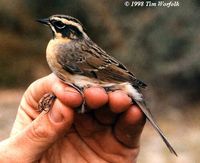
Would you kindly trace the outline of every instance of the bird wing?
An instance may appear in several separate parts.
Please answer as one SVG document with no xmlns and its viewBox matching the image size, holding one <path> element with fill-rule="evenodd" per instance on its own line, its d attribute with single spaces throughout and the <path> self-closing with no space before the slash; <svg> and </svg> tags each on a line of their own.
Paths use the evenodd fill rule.
<svg viewBox="0 0 200 163">
<path fill-rule="evenodd" d="M 139 80 L 121 63 L 111 56 L 109 55 L 94 43 L 90 41 L 91 42 L 86 42 L 77 47 L 76 48 L 75 50 L 71 51 L 67 51 L 62 55 L 58 56 L 58 61 L 65 70 L 73 74 L 77 74 L 86 76 L 98 79 L 99 80 L 105 82 L 117 83 L 124 82 L 129 82 L 134 86 L 139 88 L 140 87 L 146 87 L 146 84 Z"/>
</svg>

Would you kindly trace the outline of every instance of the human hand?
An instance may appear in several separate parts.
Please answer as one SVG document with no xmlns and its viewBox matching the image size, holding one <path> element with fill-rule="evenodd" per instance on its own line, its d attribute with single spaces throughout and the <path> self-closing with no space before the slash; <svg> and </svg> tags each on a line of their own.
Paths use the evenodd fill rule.
<svg viewBox="0 0 200 163">
<path fill-rule="evenodd" d="M 97 162 L 116 162 L 118 163 L 135 162 L 139 151 L 139 141 L 142 130 L 145 123 L 145 118 L 142 112 L 135 105 L 131 105 L 131 99 L 124 93 L 120 91 L 110 92 L 107 94 L 103 88 L 91 88 L 85 89 L 84 94 L 89 113 L 79 114 L 75 112 L 76 108 L 82 104 L 82 96 L 74 89 L 62 83 L 58 78 L 52 74 L 48 76 L 40 79 L 31 84 L 24 94 L 19 107 L 17 115 L 10 137 L 0 143 L 0 162 L 68 162 L 72 163 Z M 37 110 L 38 103 L 44 94 L 52 91 L 57 97 L 50 111 L 39 113 Z"/>
</svg>

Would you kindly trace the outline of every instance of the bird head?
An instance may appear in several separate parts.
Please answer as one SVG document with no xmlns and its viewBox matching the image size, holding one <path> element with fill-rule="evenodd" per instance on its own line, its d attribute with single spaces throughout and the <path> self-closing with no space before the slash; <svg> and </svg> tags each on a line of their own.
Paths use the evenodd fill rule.
<svg viewBox="0 0 200 163">
<path fill-rule="evenodd" d="M 43 24 L 48 25 L 51 29 L 53 34 L 53 38 L 57 39 L 62 38 L 64 38 L 72 40 L 87 38 L 88 38 L 87 34 L 86 34 L 82 24 L 80 21 L 73 17 L 66 15 L 53 15 L 48 18 L 40 19 L 37 20 L 37 21 Z"/>
</svg>

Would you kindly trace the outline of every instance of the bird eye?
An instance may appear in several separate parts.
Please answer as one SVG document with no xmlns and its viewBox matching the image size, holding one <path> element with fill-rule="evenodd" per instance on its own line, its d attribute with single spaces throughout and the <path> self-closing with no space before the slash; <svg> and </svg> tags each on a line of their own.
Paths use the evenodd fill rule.
<svg viewBox="0 0 200 163">
<path fill-rule="evenodd" d="M 52 21 L 51 23 L 56 27 L 59 29 L 61 29 L 65 28 L 66 25 L 60 21 Z"/>
</svg>

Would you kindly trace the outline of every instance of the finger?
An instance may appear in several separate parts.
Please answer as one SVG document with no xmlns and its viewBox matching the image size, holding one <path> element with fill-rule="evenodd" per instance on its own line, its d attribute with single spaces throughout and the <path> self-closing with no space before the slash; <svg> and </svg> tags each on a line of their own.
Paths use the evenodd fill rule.
<svg viewBox="0 0 200 163">
<path fill-rule="evenodd" d="M 72 109 L 63 104 L 57 99 L 54 103 L 52 108 L 48 113 L 44 112 L 43 112 L 26 128 L 16 135 L 10 138 L 12 140 L 10 144 L 14 147 L 10 149 L 17 149 L 22 152 L 16 153 L 20 155 L 15 157 L 22 158 L 30 158 L 29 162 L 33 162 L 37 160 L 43 153 L 60 138 L 70 129 L 72 122 L 73 124 L 74 113 Z M 27 147 L 31 147 L 32 148 L 27 148 Z"/>
<path fill-rule="evenodd" d="M 89 113 L 80 114 L 76 113 L 75 115 L 75 119 L 74 121 L 75 127 L 78 132 L 81 136 L 85 136 L 87 137 L 91 136 L 95 133 L 99 131 L 102 131 L 103 130 L 105 126 L 101 125 L 102 124 L 96 123 L 98 122 L 94 119 L 93 114 L 92 112 L 87 112 Z"/>
<path fill-rule="evenodd" d="M 145 123 L 145 119 L 146 119 L 143 113 L 142 112 L 137 106 L 133 105 L 125 112 L 122 115 L 119 119 L 114 129 L 114 133 L 117 139 L 122 143 L 127 146 L 132 148 L 140 146 L 139 145 L 139 140 Z"/>
<path fill-rule="evenodd" d="M 38 107 L 38 103 L 41 98 L 47 93 L 53 92 L 60 101 L 64 104 L 70 107 L 74 108 L 80 106 L 82 102 L 82 98 L 80 94 L 78 91 L 71 87 L 61 82 L 55 75 L 51 74 L 47 76 L 37 80 L 30 85 L 24 94 L 21 101 L 19 109 L 19 112 L 21 112 L 21 110 L 27 114 L 31 119 L 35 119 L 38 116 L 39 112 L 37 111 Z"/>
<path fill-rule="evenodd" d="M 117 114 L 111 111 L 108 105 L 106 105 L 102 107 L 103 108 L 97 109 L 94 111 L 95 118 L 98 119 L 96 120 L 102 124 L 107 125 L 109 125 L 114 124 L 115 120 L 116 122 Z"/>
<path fill-rule="evenodd" d="M 31 84 L 27 90 L 24 95 L 24 100 L 29 101 L 29 106 L 30 104 L 33 108 L 37 108 L 38 103 L 41 98 L 42 98 L 44 94 L 51 92 L 53 92 L 56 96 L 58 98 L 65 104 L 68 106 L 73 107 L 77 107 L 81 104 L 82 100 L 82 98 L 79 92 L 73 88 L 68 86 L 69 85 L 65 84 L 58 79 L 54 74 L 51 74 L 47 76 L 40 79 L 39 79 Z"/>
<path fill-rule="evenodd" d="M 53 92 L 62 103 L 67 106 L 73 108 L 78 106 L 81 105 L 82 101 L 82 97 L 81 96 L 76 90 L 61 82 L 54 74 L 51 74 L 47 76 L 37 80 L 30 85 L 24 94 L 21 101 L 13 128 L 11 132 L 11 136 L 16 134 L 22 130 L 27 126 L 36 118 L 37 118 L 40 113 L 40 112 L 36 111 L 38 110 L 38 103 L 41 98 L 47 93 Z"/>
<path fill-rule="evenodd" d="M 90 109 L 96 109 L 101 107 L 107 103 L 108 101 L 108 96 L 106 92 L 103 88 L 97 87 L 91 87 L 84 90 L 84 94 L 85 98 L 84 96 L 87 105 L 89 108 Z"/>
<path fill-rule="evenodd" d="M 37 104 L 39 101 L 43 96 L 43 95 L 52 91 L 52 87 L 54 84 L 58 84 L 61 83 L 57 77 L 53 74 L 51 74 L 49 75 L 44 77 L 37 80 L 31 84 L 25 92 L 24 95 L 27 99 L 24 99 L 31 102 L 29 103 L 35 104 L 31 107 L 37 107 Z"/>
<path fill-rule="evenodd" d="M 108 94 L 109 100 L 109 105 L 112 111 L 116 113 L 118 113 L 122 112 L 126 110 L 131 106 L 132 102 L 131 98 L 130 97 L 129 98 L 127 94 L 122 91 L 113 91 L 115 92 L 111 92 Z"/>
<path fill-rule="evenodd" d="M 57 83 L 59 84 L 54 84 L 52 87 L 52 91 L 61 102 L 70 107 L 75 108 L 80 106 L 82 102 L 82 98 L 80 93 L 76 90 L 74 88 L 70 87 L 63 83 Z"/>
<path fill-rule="evenodd" d="M 51 92 L 52 88 L 52 83 L 58 83 L 59 81 L 55 75 L 51 74 L 47 76 L 37 80 L 30 85 L 25 92 L 20 103 L 16 118 L 10 135 L 14 135 L 20 132 L 34 120 L 40 114 L 41 113 L 37 111 L 38 107 L 38 103 L 41 98 L 42 98 L 44 94 Z"/>
<path fill-rule="evenodd" d="M 111 162 L 131 162 L 134 160 L 131 158 L 135 158 L 138 154 L 138 149 L 140 148 L 128 148 L 121 143 L 116 138 L 113 134 L 112 126 L 102 125 L 95 121 L 90 114 L 84 114 L 80 115 L 79 113 L 78 121 L 75 117 L 75 126 L 76 130 L 79 134 L 81 137 L 83 142 L 90 145 L 89 147 L 95 149 L 96 154 L 99 155 L 103 156 L 103 159 L 108 160 Z M 82 149 L 85 146 L 81 146 Z M 96 109 L 99 110 L 101 109 Z M 86 149 L 87 151 L 87 146 Z"/>
</svg>

